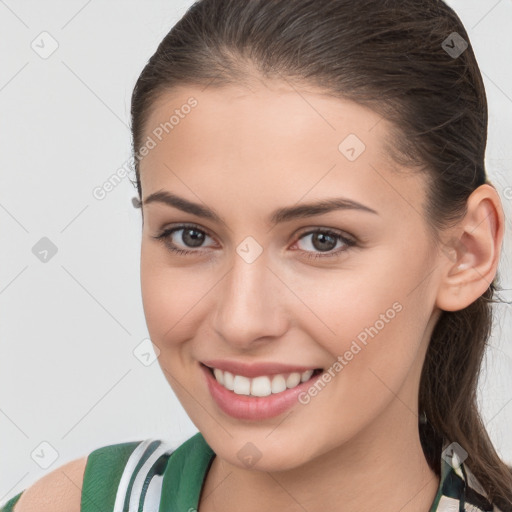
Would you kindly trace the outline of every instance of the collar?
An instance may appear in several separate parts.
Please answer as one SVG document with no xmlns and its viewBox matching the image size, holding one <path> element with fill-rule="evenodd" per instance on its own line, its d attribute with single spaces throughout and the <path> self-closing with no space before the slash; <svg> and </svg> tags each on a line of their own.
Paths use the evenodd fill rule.
<svg viewBox="0 0 512 512">
<path fill-rule="evenodd" d="M 208 471 L 215 456 L 214 452 L 199 431 L 175 450 L 172 454 L 163 475 L 162 494 L 159 512 L 197 509 L 199 497 Z M 436 496 L 429 512 L 504 512 L 491 504 L 485 491 L 468 467 L 462 462 L 467 459 L 467 454 L 457 442 L 450 443 L 445 438 L 441 455 L 441 469 L 440 482 Z"/>
<path fill-rule="evenodd" d="M 464 462 L 468 456 L 467 452 L 456 442 L 449 443 L 445 438 L 441 455 L 441 471 L 439 488 L 431 508 L 429 512 L 503 512 L 490 502 L 487 494 L 480 483 L 473 474 L 469 468 Z"/>
</svg>

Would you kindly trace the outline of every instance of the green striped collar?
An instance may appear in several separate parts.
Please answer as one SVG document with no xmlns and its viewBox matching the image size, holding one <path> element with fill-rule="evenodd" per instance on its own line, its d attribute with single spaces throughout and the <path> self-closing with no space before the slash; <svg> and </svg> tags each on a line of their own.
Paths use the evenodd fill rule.
<svg viewBox="0 0 512 512">
<path fill-rule="evenodd" d="M 196 512 L 201 489 L 207 473 L 215 454 L 199 431 L 177 448 L 171 455 L 163 476 L 161 498 L 159 512 Z"/>
<path fill-rule="evenodd" d="M 161 501 L 158 512 L 196 512 L 202 487 L 215 454 L 199 431 L 177 448 L 170 457 L 163 476 Z M 441 475 L 438 490 L 429 512 L 503 512 L 488 501 L 485 491 L 466 465 L 461 460 L 461 455 L 463 451 L 458 444 L 445 442 L 441 458 Z"/>
</svg>

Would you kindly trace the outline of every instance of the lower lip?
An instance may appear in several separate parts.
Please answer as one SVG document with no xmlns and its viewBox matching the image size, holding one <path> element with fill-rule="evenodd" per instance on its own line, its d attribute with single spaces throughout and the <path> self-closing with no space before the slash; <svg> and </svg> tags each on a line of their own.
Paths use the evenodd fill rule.
<svg viewBox="0 0 512 512">
<path fill-rule="evenodd" d="M 237 419 L 252 420 L 261 420 L 278 416 L 298 402 L 298 395 L 308 389 L 317 379 L 321 377 L 323 372 L 319 373 L 307 381 L 300 384 L 295 387 L 276 394 L 272 394 L 265 397 L 256 397 L 236 394 L 220 385 L 207 367 L 202 364 L 200 364 L 202 370 L 205 376 L 208 387 L 213 398 L 222 411 Z"/>
</svg>

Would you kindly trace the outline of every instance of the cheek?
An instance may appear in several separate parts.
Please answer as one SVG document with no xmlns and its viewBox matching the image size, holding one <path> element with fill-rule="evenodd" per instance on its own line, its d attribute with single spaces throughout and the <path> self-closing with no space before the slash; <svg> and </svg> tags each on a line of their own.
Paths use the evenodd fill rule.
<svg viewBox="0 0 512 512">
<path fill-rule="evenodd" d="M 342 358 L 341 366 L 332 369 L 335 374 L 344 374 L 348 387 L 368 388 L 383 387 L 377 375 L 393 389 L 398 388 L 415 361 L 428 319 L 425 315 L 428 309 L 424 291 L 421 286 L 411 293 L 417 280 L 406 277 L 395 262 L 387 265 L 382 261 L 374 273 L 351 275 L 349 279 L 334 276 L 329 282 L 316 280 L 315 289 L 312 282 L 302 288 L 308 311 L 303 317 L 302 328 L 330 354 L 333 362 Z"/>
<path fill-rule="evenodd" d="M 390 325 L 399 322 L 400 311 L 402 307 L 402 294 L 398 292 L 396 287 L 392 288 L 379 283 L 378 276 L 371 276 L 367 271 L 363 277 L 360 273 L 354 273 L 336 276 L 331 274 L 325 279 L 316 278 L 304 283 L 299 292 L 303 303 L 306 308 L 305 314 L 300 316 L 309 324 L 310 330 L 314 330 L 313 339 L 322 339 L 329 343 L 332 353 L 340 354 L 349 348 L 351 340 L 358 339 L 363 345 L 376 331 L 370 327 L 377 326 L 378 337 L 383 337 L 383 333 L 391 330 Z"/>
<path fill-rule="evenodd" d="M 198 306 L 211 286 L 205 285 L 205 276 L 197 272 L 188 271 L 178 267 L 172 267 L 167 263 L 161 261 L 162 257 L 156 258 L 148 251 L 143 250 L 141 256 L 141 289 L 144 312 L 149 333 L 153 342 L 158 346 L 169 346 L 175 340 L 183 340 L 193 336 L 197 323 Z"/>
</svg>

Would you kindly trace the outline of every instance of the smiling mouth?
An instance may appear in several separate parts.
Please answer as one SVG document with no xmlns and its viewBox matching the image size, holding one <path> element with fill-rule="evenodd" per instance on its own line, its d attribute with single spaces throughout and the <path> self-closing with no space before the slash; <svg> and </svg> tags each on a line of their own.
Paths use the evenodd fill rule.
<svg viewBox="0 0 512 512">
<path fill-rule="evenodd" d="M 316 376 L 324 371 L 321 367 L 313 370 L 307 370 L 303 372 L 292 372 L 275 374 L 263 375 L 251 378 L 207 366 L 201 363 L 210 373 L 219 385 L 238 395 L 245 395 L 257 397 L 262 397 L 280 393 L 288 389 L 292 389 Z"/>
</svg>

